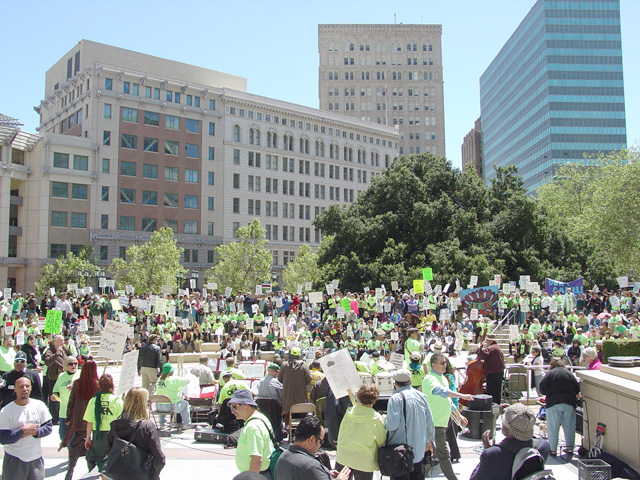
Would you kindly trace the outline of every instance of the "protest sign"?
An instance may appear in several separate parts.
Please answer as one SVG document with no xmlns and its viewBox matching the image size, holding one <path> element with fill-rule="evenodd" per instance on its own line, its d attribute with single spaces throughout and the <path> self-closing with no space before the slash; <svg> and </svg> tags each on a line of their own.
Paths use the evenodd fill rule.
<svg viewBox="0 0 640 480">
<path fill-rule="evenodd" d="M 312 282 L 305 282 L 305 288 L 304 288 L 306 291 L 310 291 L 312 287 Z"/>
<path fill-rule="evenodd" d="M 131 285 L 126 285 L 125 288 L 126 295 L 133 294 L 135 293 L 135 288 Z"/>
<path fill-rule="evenodd" d="M 311 304 L 318 303 L 322 303 L 323 299 L 323 295 L 322 292 L 309 292 L 309 303 L 313 303 Z"/>
<path fill-rule="evenodd" d="M 558 305 L 557 302 L 552 300 L 549 304 L 549 311 L 552 313 L 557 313 L 558 309 Z"/>
<path fill-rule="evenodd" d="M 627 288 L 628 286 L 628 276 L 620 276 L 622 277 L 617 277 L 617 282 L 620 288 Z"/>
<path fill-rule="evenodd" d="M 78 331 L 83 332 L 89 331 L 88 330 L 88 323 L 86 318 L 82 318 L 79 322 Z"/>
<path fill-rule="evenodd" d="M 517 325 L 510 325 L 509 328 L 509 334 L 510 342 L 513 343 L 517 342 L 519 338 L 519 330 Z"/>
<path fill-rule="evenodd" d="M 494 277 L 494 284 L 499 286 L 501 283 L 501 275 L 499 274 L 495 274 Z"/>
<path fill-rule="evenodd" d="M 530 308 L 528 303 L 523 299 L 520 303 L 521 312 L 524 313 L 528 313 L 530 312 Z"/>
<path fill-rule="evenodd" d="M 350 391 L 354 395 L 362 384 L 361 380 L 357 372 L 354 364 L 347 349 L 342 349 L 319 359 L 323 371 L 336 398 L 341 398 L 348 395 Z"/>
<path fill-rule="evenodd" d="M 12 289 L 10 288 L 4 288 L 3 291 L 3 295 L 5 299 L 11 299 L 12 293 Z"/>
<path fill-rule="evenodd" d="M 496 313 L 497 309 L 498 291 L 498 285 L 494 286 L 490 286 L 461 290 L 460 295 L 463 312 L 468 314 L 472 309 L 477 309 L 480 316 L 481 315 L 488 315 Z"/>
<path fill-rule="evenodd" d="M 620 307 L 620 300 L 617 296 L 613 295 L 615 296 L 611 296 L 609 299 L 611 306 L 615 309 L 619 309 Z"/>
<path fill-rule="evenodd" d="M 363 288 L 364 292 L 365 296 L 366 295 L 370 292 L 370 290 L 368 286 Z"/>
<path fill-rule="evenodd" d="M 471 275 L 469 285 L 471 285 L 471 289 L 472 288 L 476 286 L 477 286 L 478 282 L 478 276 L 476 275 Z"/>
<path fill-rule="evenodd" d="M 230 287 L 226 287 L 225 290 L 225 297 L 230 297 L 232 293 L 232 288 Z"/>
<path fill-rule="evenodd" d="M 382 299 L 383 297 L 383 293 L 382 288 L 376 288 L 375 291 L 375 298 L 378 299 Z"/>
<path fill-rule="evenodd" d="M 421 278 L 420 280 L 413 280 L 413 287 L 414 293 L 418 294 L 419 293 L 424 293 L 424 282 Z"/>
<path fill-rule="evenodd" d="M 172 287 L 169 285 L 162 285 L 160 289 L 161 293 L 166 294 L 171 294 L 173 291 Z"/>
<path fill-rule="evenodd" d="M 69 283 L 71 284 L 67 284 L 67 292 L 72 292 L 78 289 L 78 284 L 76 283 Z"/>
<path fill-rule="evenodd" d="M 634 285 L 633 289 L 633 293 L 636 294 L 640 292 L 640 282 L 635 282 Z"/>
<path fill-rule="evenodd" d="M 212 290 L 217 290 L 217 282 L 208 282 L 207 285 L 207 289 Z"/>
<path fill-rule="evenodd" d="M 397 291 L 399 286 L 397 281 L 392 281 L 391 283 L 391 287 L 393 291 Z"/>
<path fill-rule="evenodd" d="M 42 332 L 43 332 L 46 325 L 46 321 L 45 317 L 39 317 L 37 321 L 38 325 L 38 330 Z"/>
<path fill-rule="evenodd" d="M 403 369 L 404 355 L 397 353 L 392 353 L 390 354 L 389 363 L 390 363 L 396 367 L 396 369 Z"/>
<path fill-rule="evenodd" d="M 137 375 L 137 365 L 139 350 L 134 350 L 123 355 L 122 360 L 122 364 L 118 387 L 116 391 L 116 395 L 121 395 L 128 392 L 132 388 L 134 387 L 135 379 Z"/>
<path fill-rule="evenodd" d="M 297 294 L 298 296 L 302 295 L 303 291 L 303 286 L 299 284 L 298 286 L 297 284 Z"/>
<path fill-rule="evenodd" d="M 332 284 L 328 284 L 327 286 L 326 284 L 326 291 L 329 296 L 333 296 L 335 292 L 335 290 Z"/>
<path fill-rule="evenodd" d="M 476 321 L 474 320 L 478 320 L 478 314 L 479 312 L 477 308 L 473 308 L 472 310 L 471 308 L 469 315 L 471 320 Z"/>
<path fill-rule="evenodd" d="M 566 291 L 571 291 L 576 295 L 584 293 L 583 280 L 582 278 L 569 282 L 563 282 L 547 278 L 545 281 L 545 290 L 549 295 L 553 295 L 557 289 L 562 295 L 568 292 Z"/>
<path fill-rule="evenodd" d="M 97 356 L 113 360 L 121 360 L 123 353 L 130 327 L 125 323 L 121 323 L 112 320 L 108 320 L 103 330 L 100 344 Z"/>
<path fill-rule="evenodd" d="M 255 286 L 255 294 L 259 296 L 260 295 L 262 295 L 262 285 L 260 284 Z"/>
<path fill-rule="evenodd" d="M 428 295 L 430 295 L 434 292 L 433 291 L 432 287 L 429 281 L 425 280 L 423 280 L 423 284 L 424 293 Z"/>
<path fill-rule="evenodd" d="M 390 332 L 390 339 L 393 341 L 398 341 L 399 339 L 398 332 L 394 331 Z"/>
<path fill-rule="evenodd" d="M 450 320 L 451 316 L 449 309 L 445 308 L 444 308 L 440 310 L 439 319 L 441 321 Z"/>
<path fill-rule="evenodd" d="M 436 286 L 433 290 L 433 294 L 437 296 L 440 296 L 442 293 L 442 285 L 436 285 Z"/>
<path fill-rule="evenodd" d="M 423 280 L 433 281 L 433 273 L 432 268 L 428 267 L 429 268 L 423 268 L 422 270 Z"/>
<path fill-rule="evenodd" d="M 24 331 L 21 331 L 16 335 L 15 340 L 15 344 L 18 345 L 24 345 Z"/>
<path fill-rule="evenodd" d="M 110 302 L 112 306 L 112 310 L 114 311 L 118 311 L 121 310 L 121 306 L 119 300 L 117 299 L 111 299 Z"/>
<path fill-rule="evenodd" d="M 13 335 L 14 331 L 14 327 L 13 322 L 9 321 L 8 320 L 5 324 L 5 328 L 4 333 L 9 336 Z"/>
<path fill-rule="evenodd" d="M 334 289 L 338 289 L 339 285 L 339 281 L 338 279 L 334 279 L 333 281 L 332 279 L 332 284 L 334 288 Z"/>
<path fill-rule="evenodd" d="M 447 283 L 444 288 L 443 291 L 443 293 L 447 294 L 451 285 L 449 284 L 451 283 Z"/>
<path fill-rule="evenodd" d="M 62 312 L 58 310 L 48 310 L 46 314 L 46 319 L 44 329 L 44 333 L 61 334 L 62 318 Z"/>
</svg>

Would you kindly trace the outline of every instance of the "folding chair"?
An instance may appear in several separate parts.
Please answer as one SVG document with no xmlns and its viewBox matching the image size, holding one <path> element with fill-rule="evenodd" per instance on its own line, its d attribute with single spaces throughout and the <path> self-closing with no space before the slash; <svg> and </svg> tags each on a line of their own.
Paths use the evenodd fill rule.
<svg viewBox="0 0 640 480">
<path fill-rule="evenodd" d="M 324 420 L 324 417 L 326 409 L 326 397 L 322 397 L 317 399 L 315 403 L 316 409 L 316 414 L 324 426 L 326 427 L 326 424 Z"/>
<path fill-rule="evenodd" d="M 169 397 L 165 395 L 159 395 L 155 394 L 150 396 L 148 401 L 149 417 L 152 418 L 157 429 L 160 430 L 156 417 L 162 415 L 169 415 L 169 430 L 177 424 L 176 419 L 176 414 L 174 410 L 173 405 Z M 157 411 L 157 403 L 168 404 L 170 409 L 170 412 L 162 411 Z"/>
<path fill-rule="evenodd" d="M 295 404 L 291 407 L 289 412 L 290 416 L 290 420 L 288 428 L 289 441 L 291 444 L 293 437 L 293 431 L 298 425 L 301 421 L 304 416 L 310 413 L 315 415 L 316 411 L 316 405 L 309 403 L 298 403 L 300 404 Z M 295 418 L 294 415 L 299 415 Z"/>
</svg>

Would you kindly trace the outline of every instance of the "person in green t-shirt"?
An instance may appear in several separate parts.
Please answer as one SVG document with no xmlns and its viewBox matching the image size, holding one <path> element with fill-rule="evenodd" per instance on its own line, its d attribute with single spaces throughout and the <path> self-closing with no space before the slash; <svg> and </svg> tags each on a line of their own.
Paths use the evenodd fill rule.
<svg viewBox="0 0 640 480">
<path fill-rule="evenodd" d="M 89 472 L 97 465 L 100 472 L 105 463 L 110 449 L 107 434 L 109 432 L 111 422 L 116 419 L 121 415 L 123 408 L 123 404 L 122 399 L 114 394 L 114 385 L 112 376 L 108 374 L 104 374 L 99 378 L 98 393 L 89 402 L 83 418 L 87 423 L 87 434 L 84 447 L 88 450 L 86 455 Z"/>
<path fill-rule="evenodd" d="M 63 440 L 67 430 L 66 417 L 68 403 L 74 381 L 79 378 L 80 374 L 78 367 L 78 359 L 74 356 L 67 356 L 64 361 L 65 370 L 60 374 L 52 390 L 53 395 L 55 396 L 60 403 L 59 412 L 60 417 L 59 428 L 59 432 L 60 440 Z"/>
<path fill-rule="evenodd" d="M 166 395 L 173 406 L 173 411 L 181 417 L 183 426 L 187 427 L 191 425 L 190 409 L 189 404 L 184 398 L 182 390 L 190 381 L 186 378 L 173 376 L 174 368 L 170 363 L 165 363 L 162 368 L 162 373 L 156 384 L 156 395 Z M 167 403 L 157 403 L 157 411 L 164 412 L 170 413 L 172 407 Z M 161 415 L 160 420 L 160 428 L 164 427 L 166 415 Z"/>
</svg>

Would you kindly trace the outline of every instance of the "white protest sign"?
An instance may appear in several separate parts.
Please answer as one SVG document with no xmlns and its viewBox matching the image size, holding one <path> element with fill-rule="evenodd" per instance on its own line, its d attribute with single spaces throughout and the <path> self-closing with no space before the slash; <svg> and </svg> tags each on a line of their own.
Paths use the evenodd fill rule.
<svg viewBox="0 0 640 480">
<path fill-rule="evenodd" d="M 131 285 L 125 285 L 125 291 L 127 295 L 136 293 L 135 292 L 135 288 Z"/>
<path fill-rule="evenodd" d="M 313 303 L 311 304 L 318 303 L 322 303 L 323 299 L 323 297 L 322 292 L 310 292 L 309 295 L 309 303 Z"/>
<path fill-rule="evenodd" d="M 88 323 L 86 318 L 84 318 L 80 320 L 79 323 L 78 331 L 83 332 L 89 331 L 88 330 Z"/>
<path fill-rule="evenodd" d="M 640 282 L 635 282 L 634 285 L 633 289 L 633 293 L 636 294 L 640 292 Z"/>
<path fill-rule="evenodd" d="M 50 290 L 50 294 L 51 296 L 55 296 L 55 288 L 51 287 Z"/>
<path fill-rule="evenodd" d="M 225 290 L 225 294 L 224 292 L 225 297 L 230 297 L 232 293 L 232 288 L 230 287 L 226 287 Z"/>
<path fill-rule="evenodd" d="M 122 313 L 118 313 L 118 319 L 120 323 L 126 323 L 127 314 L 120 312 Z"/>
<path fill-rule="evenodd" d="M 255 294 L 258 295 L 262 295 L 262 285 L 260 284 L 261 285 L 256 285 L 255 290 Z"/>
<path fill-rule="evenodd" d="M 254 328 L 254 321 L 252 318 L 248 318 L 246 321 L 246 328 L 249 330 L 253 330 Z"/>
<path fill-rule="evenodd" d="M 391 285 L 392 290 L 397 291 L 399 286 L 397 281 L 393 281 L 392 280 Z"/>
<path fill-rule="evenodd" d="M 494 280 L 490 280 L 489 282 L 489 286 L 495 286 L 496 284 Z"/>
<path fill-rule="evenodd" d="M 478 276 L 476 275 L 471 275 L 469 284 L 473 287 L 477 286 L 478 282 Z"/>
<path fill-rule="evenodd" d="M 390 332 L 390 337 L 392 341 L 398 341 L 399 339 L 398 332 L 394 331 Z"/>
<path fill-rule="evenodd" d="M 433 290 L 434 295 L 439 296 L 442 294 L 442 285 L 436 285 L 436 286 Z"/>
<path fill-rule="evenodd" d="M 21 331 L 16 335 L 16 339 L 15 341 L 16 345 L 23 345 L 24 343 L 24 333 L 25 332 Z"/>
<path fill-rule="evenodd" d="M 228 306 L 229 306 L 229 311 L 232 312 L 236 312 L 236 304 L 234 302 L 230 302 Z"/>
<path fill-rule="evenodd" d="M 78 288 L 78 284 L 76 283 L 69 283 L 71 284 L 67 284 L 67 292 L 71 292 L 77 290 Z"/>
<path fill-rule="evenodd" d="M 303 291 L 303 286 L 299 284 L 298 286 L 297 284 L 297 295 L 302 295 Z"/>
<path fill-rule="evenodd" d="M 338 279 L 334 279 L 333 281 L 332 279 L 332 284 L 334 288 L 334 289 L 338 289 L 339 284 L 339 280 Z"/>
<path fill-rule="evenodd" d="M 184 329 L 188 329 L 189 327 L 189 319 L 187 318 L 182 318 L 181 324 L 182 322 L 182 328 Z"/>
<path fill-rule="evenodd" d="M 275 302 L 276 309 L 277 308 L 282 308 L 283 306 L 283 302 L 282 297 L 276 297 Z"/>
<path fill-rule="evenodd" d="M 251 307 L 252 309 L 252 313 L 258 313 L 259 309 L 259 305 L 257 304 L 252 304 Z"/>
<path fill-rule="evenodd" d="M 611 306 L 615 308 L 619 308 L 620 306 L 620 299 L 616 296 L 615 295 L 609 298 L 609 299 Z"/>
<path fill-rule="evenodd" d="M 460 283 L 459 279 L 456 279 L 456 288 L 454 292 L 454 293 L 459 294 L 462 289 L 462 287 Z"/>
<path fill-rule="evenodd" d="M 104 288 L 106 285 L 106 278 L 102 277 L 100 278 L 99 279 L 99 286 L 100 288 Z"/>
<path fill-rule="evenodd" d="M 85 287 L 83 293 L 86 295 L 88 295 L 92 294 L 92 287 L 88 286 L 89 287 Z"/>
<path fill-rule="evenodd" d="M 474 320 L 478 320 L 478 316 L 479 312 L 477 308 L 475 308 L 470 310 L 470 319 L 476 321 Z"/>
<path fill-rule="evenodd" d="M 528 313 L 530 312 L 530 308 L 528 303 L 524 300 L 521 300 L 520 304 L 521 312 L 524 313 Z"/>
<path fill-rule="evenodd" d="M 178 295 L 179 297 L 183 297 L 183 296 L 187 295 L 187 291 L 184 289 L 178 289 Z"/>
<path fill-rule="evenodd" d="M 100 344 L 97 356 L 113 360 L 121 360 L 129 331 L 129 326 L 125 323 L 120 323 L 112 320 L 108 320 L 103 330 Z"/>
<path fill-rule="evenodd" d="M 173 291 L 172 287 L 169 285 L 162 285 L 160 289 L 161 293 L 166 294 L 171 294 Z"/>
<path fill-rule="evenodd" d="M 310 291 L 312 287 L 312 282 L 305 282 L 305 284 L 304 288 L 306 291 Z"/>
<path fill-rule="evenodd" d="M 549 306 L 549 311 L 553 313 L 557 312 L 558 310 L 558 305 L 556 301 L 550 301 Z"/>
<path fill-rule="evenodd" d="M 450 283 L 447 283 L 444 288 L 443 291 L 443 293 L 447 294 L 449 290 L 450 286 Z"/>
<path fill-rule="evenodd" d="M 118 387 L 116 391 L 116 395 L 121 395 L 128 392 L 134 385 L 135 379 L 137 375 L 137 365 L 139 350 L 134 350 L 123 355 L 122 360 L 122 364 Z"/>
<path fill-rule="evenodd" d="M 617 281 L 620 288 L 627 288 L 628 286 L 628 276 L 620 276 L 622 277 L 617 277 Z"/>
<path fill-rule="evenodd" d="M 217 290 L 217 282 L 208 282 L 207 285 L 207 289 L 212 290 Z"/>
<path fill-rule="evenodd" d="M 383 293 L 382 288 L 376 288 L 375 291 L 375 298 L 380 299 L 384 298 L 383 297 Z"/>
<path fill-rule="evenodd" d="M 362 382 L 357 372 L 354 364 L 347 349 L 342 349 L 319 359 L 323 371 L 336 398 L 341 398 L 348 395 L 349 391 L 353 394 L 357 391 L 362 384 Z"/>
<path fill-rule="evenodd" d="M 244 374 L 247 379 L 260 379 L 264 378 L 265 374 L 266 364 L 264 363 L 240 362 L 238 367 Z"/>
<path fill-rule="evenodd" d="M 509 334 L 510 342 L 513 343 L 518 341 L 519 337 L 519 333 L 518 326 L 516 325 L 510 325 L 509 328 Z"/>
<path fill-rule="evenodd" d="M 425 294 L 430 295 L 433 293 L 433 289 L 429 281 L 425 280 L 423 280 L 423 284 L 424 292 Z"/>
<path fill-rule="evenodd" d="M 396 369 L 403 369 L 404 355 L 397 353 L 392 353 L 390 354 L 389 363 L 390 363 L 396 367 Z"/>
<path fill-rule="evenodd" d="M 444 308 L 440 310 L 440 314 L 439 317 L 440 321 L 447 320 L 448 320 L 452 317 L 451 316 L 449 309 L 445 308 Z"/>
<path fill-rule="evenodd" d="M 494 284 L 499 286 L 501 283 L 501 275 L 499 274 L 495 274 L 494 277 Z"/>
<path fill-rule="evenodd" d="M 4 329 L 5 335 L 11 336 L 9 335 L 13 335 L 14 329 L 13 322 L 9 322 L 11 321 L 5 323 L 5 331 Z"/>
<path fill-rule="evenodd" d="M 332 284 L 328 284 L 327 286 L 326 284 L 326 291 L 329 296 L 333 296 L 335 292 L 335 289 Z"/>
</svg>

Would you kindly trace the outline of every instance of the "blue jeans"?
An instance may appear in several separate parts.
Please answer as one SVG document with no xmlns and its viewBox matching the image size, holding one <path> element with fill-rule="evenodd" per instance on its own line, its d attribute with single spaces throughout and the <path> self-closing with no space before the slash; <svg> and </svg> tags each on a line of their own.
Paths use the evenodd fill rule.
<svg viewBox="0 0 640 480">
<path fill-rule="evenodd" d="M 173 409 L 176 414 L 181 416 L 183 426 L 184 425 L 189 425 L 191 424 L 189 403 L 185 399 L 173 404 Z M 169 404 L 165 404 L 157 403 L 157 412 L 170 412 L 170 408 Z M 160 428 L 164 427 L 166 420 L 166 415 L 160 415 Z"/>
<path fill-rule="evenodd" d="M 573 449 L 575 445 L 576 412 L 574 407 L 570 405 L 562 403 L 546 408 L 547 428 L 548 437 L 550 445 L 551 452 L 557 451 L 560 426 L 562 426 L 567 449 Z"/>
<path fill-rule="evenodd" d="M 59 421 L 59 436 L 61 441 L 63 440 L 66 434 L 67 430 L 67 426 L 65 422 L 67 420 L 64 418 L 60 418 Z"/>
</svg>

